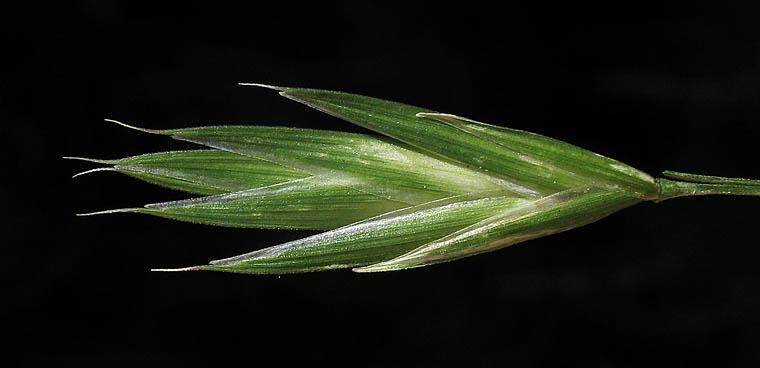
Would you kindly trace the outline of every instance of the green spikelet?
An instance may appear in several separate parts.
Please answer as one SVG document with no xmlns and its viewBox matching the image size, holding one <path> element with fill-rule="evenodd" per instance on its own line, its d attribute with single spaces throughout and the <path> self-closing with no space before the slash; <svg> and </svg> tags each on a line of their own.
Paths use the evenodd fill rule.
<svg viewBox="0 0 760 368">
<path fill-rule="evenodd" d="M 715 194 L 760 196 L 760 181 L 666 172 L 660 180 L 621 162 L 546 136 L 492 125 L 408 105 L 341 92 L 247 84 L 274 89 L 286 97 L 368 129 L 384 136 L 304 129 L 254 126 L 215 126 L 167 130 L 135 129 L 201 145 L 207 149 L 155 153 L 115 160 L 79 159 L 109 166 L 88 171 L 116 171 L 158 185 L 202 196 L 140 207 L 91 213 L 134 212 L 205 224 L 240 227 L 329 230 L 320 234 L 214 262 L 207 265 L 159 271 L 211 270 L 255 274 L 278 274 L 349 268 L 359 272 L 391 271 L 430 265 L 499 249 L 513 244 L 589 224 L 622 209 L 644 201 L 660 201 L 676 197 Z"/>
</svg>

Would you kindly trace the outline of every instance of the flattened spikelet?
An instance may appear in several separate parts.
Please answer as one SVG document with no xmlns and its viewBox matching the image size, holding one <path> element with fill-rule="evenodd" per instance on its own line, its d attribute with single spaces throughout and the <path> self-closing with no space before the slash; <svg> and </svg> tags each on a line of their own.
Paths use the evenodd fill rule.
<svg viewBox="0 0 760 368">
<path fill-rule="evenodd" d="M 622 209 L 647 200 L 660 201 L 676 197 L 707 194 L 760 195 L 760 181 L 688 174 L 666 171 L 660 180 L 621 162 L 546 136 L 487 124 L 461 117 L 380 99 L 333 91 L 245 84 L 274 89 L 284 96 L 385 136 L 291 128 L 254 126 L 213 126 L 168 130 L 143 129 L 108 120 L 127 127 L 201 145 L 206 149 L 154 153 L 115 160 L 76 159 L 108 165 L 75 175 L 113 170 L 161 186 L 201 196 L 183 200 L 151 204 L 141 207 L 96 212 L 90 214 L 134 212 L 205 224 L 240 227 L 329 230 L 320 234 L 198 266 L 156 271 L 212 270 L 238 273 L 273 274 L 352 268 L 358 272 L 390 271 L 430 265 L 499 249 L 513 244 L 589 224 Z"/>
</svg>

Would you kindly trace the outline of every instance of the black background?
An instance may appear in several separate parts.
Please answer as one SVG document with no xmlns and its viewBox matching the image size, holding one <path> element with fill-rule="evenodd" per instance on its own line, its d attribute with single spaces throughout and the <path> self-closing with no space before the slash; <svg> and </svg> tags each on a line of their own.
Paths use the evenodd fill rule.
<svg viewBox="0 0 760 368">
<path fill-rule="evenodd" d="M 757 198 L 704 197 L 640 204 L 590 226 L 456 262 L 402 272 L 365 274 L 337 271 L 277 277 L 206 273 L 150 273 L 149 268 L 193 265 L 302 237 L 312 233 L 208 227 L 137 215 L 74 217 L 75 213 L 138 205 L 186 196 L 111 173 L 69 178 L 94 166 L 60 159 L 66 155 L 112 158 L 190 146 L 102 122 L 108 117 L 148 128 L 175 128 L 208 124 L 239 123 L 294 126 L 351 131 L 363 130 L 258 88 L 236 86 L 239 81 L 340 90 L 393 100 L 548 135 L 620 160 L 655 175 L 665 169 L 725 176 L 760 178 L 756 141 L 760 138 L 760 2 L 749 2 L 718 8 L 681 5 L 594 7 L 507 4 L 504 8 L 475 4 L 394 7 L 382 2 L 282 4 L 251 2 L 233 5 L 198 2 L 141 6 L 129 1 L 31 2 L 22 9 L 7 9 L 2 16 L 4 49 L 2 133 L 9 151 L 3 155 L 4 261 L 4 335 L 13 337 L 8 349 L 19 362 L 46 360 L 58 364 L 147 365 L 219 364 L 240 357 L 253 366 L 267 359 L 319 362 L 336 359 L 364 365 L 399 362 L 430 366 L 494 363 L 528 366 L 546 364 L 605 366 L 707 363 L 753 367 L 760 357 L 760 273 L 758 269 Z"/>
</svg>

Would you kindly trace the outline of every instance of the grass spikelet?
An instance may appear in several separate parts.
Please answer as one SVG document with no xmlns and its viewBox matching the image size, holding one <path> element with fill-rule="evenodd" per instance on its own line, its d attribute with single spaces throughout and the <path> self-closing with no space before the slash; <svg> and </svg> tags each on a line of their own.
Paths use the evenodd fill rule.
<svg viewBox="0 0 760 368">
<path fill-rule="evenodd" d="M 350 268 L 358 272 L 379 272 L 414 268 L 463 258 L 589 224 L 637 203 L 698 195 L 760 195 L 760 181 L 664 171 L 665 178 L 656 178 L 631 166 L 562 141 L 528 132 L 486 124 L 462 117 L 380 99 L 333 91 L 241 83 L 276 90 L 280 95 L 365 128 L 379 135 L 264 126 L 213 126 L 165 130 L 142 129 L 112 120 L 106 120 L 131 129 L 198 144 L 203 149 L 161 152 L 111 160 L 65 157 L 104 166 L 78 173 L 74 177 L 105 171 L 117 172 L 161 186 L 188 193 L 193 196 L 183 200 L 150 204 L 140 207 L 86 213 L 81 216 L 127 212 L 149 214 L 188 222 L 235 227 L 326 230 L 313 236 L 192 267 L 152 271 L 184 271 L 205 270 L 257 274 L 279 274 Z"/>
</svg>

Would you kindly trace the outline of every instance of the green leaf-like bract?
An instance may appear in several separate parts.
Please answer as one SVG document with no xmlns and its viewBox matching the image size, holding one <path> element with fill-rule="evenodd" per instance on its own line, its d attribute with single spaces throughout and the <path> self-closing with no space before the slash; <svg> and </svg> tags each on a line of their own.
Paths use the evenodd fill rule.
<svg viewBox="0 0 760 368">
<path fill-rule="evenodd" d="M 272 185 L 307 177 L 306 175 L 269 162 L 220 150 L 189 150 L 187 151 L 173 151 L 148 154 L 116 160 L 100 160 L 99 162 L 113 165 L 115 170 L 160 186 L 196 194 L 212 195 L 228 193 Z"/>
<path fill-rule="evenodd" d="M 529 205 L 529 201 L 522 200 L 507 196 L 490 196 L 486 198 L 459 201 L 443 200 L 438 203 L 425 204 L 361 222 L 318 235 L 243 255 L 213 262 L 208 266 L 200 267 L 205 269 L 244 273 L 290 273 L 360 266 L 384 261 L 391 257 L 398 256 L 430 241 L 447 235 L 510 208 Z"/>
</svg>

